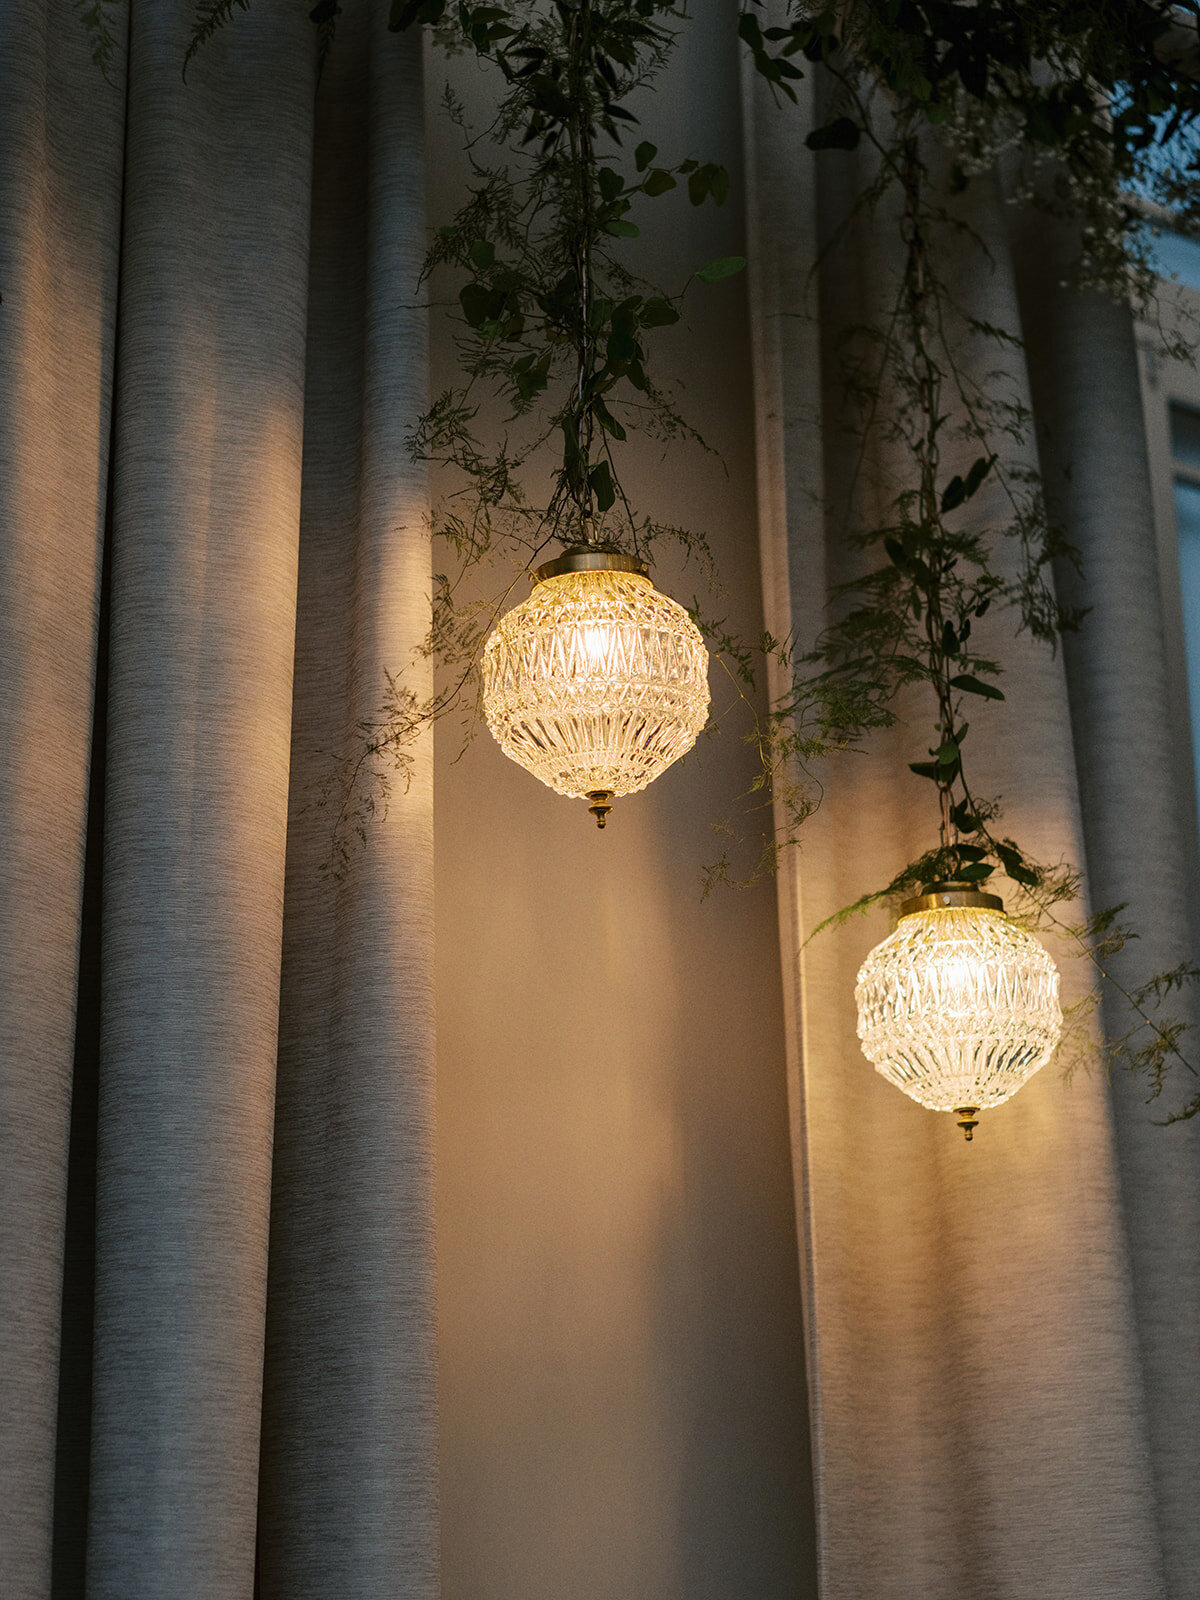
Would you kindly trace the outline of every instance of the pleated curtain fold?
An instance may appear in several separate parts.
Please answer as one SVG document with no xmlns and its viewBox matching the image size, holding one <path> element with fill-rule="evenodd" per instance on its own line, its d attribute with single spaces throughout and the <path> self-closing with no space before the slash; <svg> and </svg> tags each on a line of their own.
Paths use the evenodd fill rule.
<svg viewBox="0 0 1200 1600">
<path fill-rule="evenodd" d="M 981 1126 L 972 1145 L 870 1070 L 855 1039 L 854 982 L 859 962 L 888 929 L 883 912 L 813 935 L 824 917 L 885 881 L 936 838 L 936 817 L 906 762 L 921 758 L 934 713 L 914 695 L 900 707 L 905 725 L 870 738 L 868 755 L 841 755 L 820 773 L 825 797 L 779 877 L 798 1225 L 805 1293 L 822 1600 L 1119 1600 L 1200 1595 L 1195 1496 L 1200 1435 L 1199 1130 L 1151 1126 L 1144 1085 L 1094 1064 L 1067 1083 L 1053 1063 Z M 1124 903 L 1144 935 L 1119 970 L 1127 982 L 1187 959 L 1190 947 L 1180 803 L 1171 790 L 1162 630 L 1133 325 L 1123 307 L 1062 287 L 1071 240 L 1007 204 L 997 180 L 973 179 L 961 216 L 987 248 L 951 250 L 939 264 L 964 315 L 1025 337 L 1024 350 L 962 341 L 971 378 L 1033 413 L 1039 427 L 1015 465 L 1039 473 L 1083 565 L 1054 574 L 1064 598 L 1090 614 L 1058 656 L 989 615 L 985 648 L 1006 663 L 1005 706 L 972 719 L 973 772 L 980 793 L 1002 793 L 1012 831 L 1045 859 L 1078 863 L 1092 908 Z M 804 138 L 822 119 L 823 89 L 806 78 L 799 110 L 779 107 L 749 71 L 744 78 L 763 565 L 767 626 L 808 649 L 830 620 L 833 588 L 856 572 L 848 535 L 877 521 L 904 479 L 904 462 L 879 440 L 863 454 L 844 412 L 844 337 L 890 304 L 902 262 L 888 211 L 854 210 L 871 168 L 863 155 L 811 155 Z M 1005 514 L 994 487 L 971 504 L 978 524 Z M 1089 982 L 1078 961 L 1062 960 L 1068 1001 Z"/>
<path fill-rule="evenodd" d="M 340 782 L 399 673 L 418 702 L 430 692 L 428 493 L 404 440 L 427 402 L 421 45 L 388 34 L 386 0 L 346 0 L 318 90 L 316 38 L 303 6 L 258 0 L 204 46 L 182 78 L 192 0 L 131 0 L 102 73 L 74 0 L 5 0 L 0 73 L 0 1203 L 0 1594 L 34 1600 L 431 1600 L 438 1593 L 432 1220 L 432 751 L 428 732 L 406 745 L 362 843 Z M 968 1144 L 871 1072 L 854 1037 L 854 973 L 887 924 L 882 914 L 810 937 L 819 922 L 931 843 L 932 815 L 907 767 L 931 714 L 913 696 L 905 722 L 823 772 L 824 800 L 778 878 L 794 1164 L 811 1404 L 821 1600 L 1189 1600 L 1200 1595 L 1200 1128 L 1157 1129 L 1132 1078 L 1045 1069 Z M 1037 419 L 1019 464 L 1038 473 L 1083 562 L 1054 579 L 1090 616 L 1056 655 L 988 617 L 987 643 L 1007 663 L 1006 700 L 973 735 L 981 789 L 1003 794 L 1014 834 L 1083 868 L 1090 907 L 1125 903 L 1144 936 L 1121 970 L 1133 978 L 1186 959 L 1191 941 L 1180 800 L 1171 790 L 1162 631 L 1133 329 L 1124 308 L 1062 287 L 1070 238 L 1008 205 L 998 181 L 976 179 L 961 204 L 988 253 L 965 248 L 944 262 L 960 305 L 1027 342 L 987 356 L 989 380 Z M 800 108 L 779 107 L 748 71 L 744 83 L 762 569 L 768 628 L 804 648 L 826 626 L 832 589 L 855 570 L 846 534 L 879 516 L 905 463 L 882 445 L 862 459 L 841 411 L 842 335 L 888 302 L 898 265 L 894 231 L 865 213 L 842 229 L 866 175 L 859 156 L 807 151 L 822 92 L 806 78 Z M 1068 998 L 1082 994 L 1087 974 L 1064 962 Z M 989 489 L 971 514 L 1001 514 Z"/>
<path fill-rule="evenodd" d="M 348 5 L 319 99 L 313 26 L 295 6 L 258 4 L 181 70 L 193 6 L 134 3 L 103 79 L 74 4 L 10 4 L 0 76 L 4 234 L 0 241 L 0 450 L 3 865 L 0 1212 L 3 1252 L 2 1588 L 15 1596 L 206 1597 L 432 1595 L 436 1588 L 431 1257 L 431 784 L 429 740 L 417 741 L 367 844 L 334 872 L 336 805 L 320 805 L 329 774 L 387 695 L 386 663 L 425 694 L 429 575 L 425 482 L 402 443 L 425 404 L 427 348 L 416 291 L 424 245 L 420 54 L 416 42 L 387 37 L 385 5 Z"/>
</svg>

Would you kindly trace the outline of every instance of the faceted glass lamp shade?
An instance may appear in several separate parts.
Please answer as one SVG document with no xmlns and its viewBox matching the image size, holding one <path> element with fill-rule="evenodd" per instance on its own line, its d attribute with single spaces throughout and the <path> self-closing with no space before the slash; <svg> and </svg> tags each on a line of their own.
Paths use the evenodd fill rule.
<svg viewBox="0 0 1200 1600">
<path fill-rule="evenodd" d="M 709 696 L 707 677 L 708 656 L 698 629 L 681 606 L 656 590 L 642 570 L 620 570 L 598 563 L 612 560 L 637 569 L 633 559 L 590 554 L 591 570 L 553 570 L 571 564 L 571 553 L 540 571 L 531 597 L 501 618 L 483 652 L 483 700 L 487 724 L 505 753 L 561 795 L 587 799 L 602 828 L 613 798 L 642 790 L 691 747 L 707 719 Z"/>
<path fill-rule="evenodd" d="M 1056 965 L 1036 938 L 1006 918 L 999 898 L 950 886 L 937 886 L 906 905 L 895 931 L 869 954 L 857 978 L 858 1033 L 866 1056 L 883 1076 L 928 1109 L 955 1111 L 969 1140 L 977 1111 L 1006 1101 L 1051 1057 L 1063 1026 Z"/>
</svg>

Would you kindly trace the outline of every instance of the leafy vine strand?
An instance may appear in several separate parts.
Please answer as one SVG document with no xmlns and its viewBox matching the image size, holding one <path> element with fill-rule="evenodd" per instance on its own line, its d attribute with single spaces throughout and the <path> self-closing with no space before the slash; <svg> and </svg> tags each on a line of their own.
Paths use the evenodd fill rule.
<svg viewBox="0 0 1200 1600">
<path fill-rule="evenodd" d="M 1018 887 L 1030 919 L 1060 931 L 1126 999 L 1132 1023 L 1112 1048 L 1160 1094 L 1170 1070 L 1197 1074 L 1184 1049 L 1186 1024 L 1160 1015 L 1160 1003 L 1200 976 L 1189 962 L 1133 986 L 1117 981 L 1110 963 L 1133 935 L 1113 907 L 1079 923 L 1062 914 L 1080 889 L 1069 863 L 1041 864 L 1002 830 L 1000 802 L 976 795 L 967 777 L 968 703 L 984 715 L 1004 698 L 999 664 L 976 650 L 972 628 L 992 608 L 1013 610 L 1019 630 L 1049 643 L 1082 620 L 1059 606 L 1051 575 L 1054 562 L 1077 559 L 1047 512 L 1033 459 L 1029 412 L 978 384 L 989 346 L 1020 346 L 1017 334 L 970 317 L 939 273 L 948 237 L 986 249 L 952 205 L 974 182 L 1002 171 L 1010 199 L 1075 226 L 1080 245 L 1072 279 L 1152 313 L 1154 286 L 1145 217 L 1168 214 L 1180 228 L 1200 228 L 1198 0 L 792 0 L 774 24 L 755 0 L 740 10 L 736 31 L 785 116 L 806 73 L 818 72 L 831 91 L 831 116 L 806 139 L 813 153 L 869 148 L 874 166 L 841 233 L 863 212 L 898 229 L 902 263 L 891 308 L 846 339 L 845 390 L 859 417 L 863 456 L 873 438 L 892 445 L 891 503 L 876 525 L 852 537 L 868 571 L 834 595 L 831 625 L 807 654 L 768 636 L 750 643 L 698 617 L 732 679 L 751 687 L 766 655 L 783 664 L 791 688 L 748 732 L 763 760 L 756 791 L 782 818 L 765 858 L 771 866 L 821 798 L 820 762 L 897 719 L 898 696 L 912 684 L 929 686 L 935 708 L 934 743 L 910 768 L 936 791 L 937 844 L 832 920 L 944 877 L 979 884 L 1002 872 Z M 683 295 L 639 281 L 621 251 L 639 233 L 632 209 L 685 183 L 692 203 L 725 202 L 730 177 L 717 161 L 664 164 L 648 138 L 624 154 L 637 122 L 628 98 L 655 81 L 689 18 L 668 0 L 511 0 L 497 4 L 392 0 L 392 29 L 427 28 L 450 50 L 471 50 L 499 73 L 495 121 L 481 136 L 448 92 L 444 109 L 462 129 L 471 171 L 460 212 L 435 235 L 425 270 L 458 273 L 460 382 L 437 397 L 411 438 L 414 454 L 439 464 L 448 483 L 433 528 L 457 566 L 436 579 L 429 650 L 452 669 L 449 690 L 421 705 L 393 679 L 387 707 L 363 730 L 339 792 L 338 827 L 362 833 L 418 727 L 451 709 L 471 684 L 480 644 L 512 588 L 487 601 L 462 599 L 464 576 L 498 553 L 525 568 L 551 539 L 595 539 L 642 554 L 664 538 L 711 565 L 703 536 L 637 519 L 621 487 L 618 447 L 631 436 L 701 443 L 647 368 L 652 333 L 679 321 Z M 187 59 L 246 2 L 200 0 Z M 522 473 L 551 439 L 561 452 L 548 501 L 536 502 Z M 986 483 L 1007 519 L 979 532 L 967 511 Z M 340 7 L 325 0 L 311 11 L 321 53 L 329 50 Z M 745 265 L 738 256 L 704 264 L 689 281 L 716 284 Z M 947 433 L 970 466 L 945 477 Z M 1200 1112 L 1198 1093 L 1167 1120 Z M 730 874 L 725 857 L 709 868 L 709 882 Z"/>
</svg>

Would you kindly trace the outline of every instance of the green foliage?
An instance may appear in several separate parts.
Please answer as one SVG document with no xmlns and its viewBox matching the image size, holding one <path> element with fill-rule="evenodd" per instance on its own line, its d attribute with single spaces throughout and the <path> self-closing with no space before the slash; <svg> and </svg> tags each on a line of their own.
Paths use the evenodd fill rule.
<svg viewBox="0 0 1200 1600">
<path fill-rule="evenodd" d="M 1139 221 L 1139 195 L 1170 208 L 1180 223 L 1200 226 L 1200 84 L 1194 66 L 1198 0 L 991 0 L 977 5 L 942 0 L 796 0 L 786 26 L 763 31 L 752 8 L 742 13 L 741 33 L 774 91 L 799 75 L 795 58 L 822 61 L 836 71 L 851 71 L 868 91 L 880 91 L 913 129 L 935 130 L 957 156 L 952 182 L 960 191 L 1007 152 L 1019 157 L 1028 200 L 1081 222 L 1078 281 L 1151 296 L 1152 288 Z M 849 109 L 809 136 L 811 149 L 853 148 L 866 131 L 866 115 Z"/>
<path fill-rule="evenodd" d="M 930 691 L 934 735 L 908 768 L 937 804 L 937 844 L 833 918 L 835 922 L 936 880 L 1010 881 L 1022 915 L 1073 943 L 1121 998 L 1132 1024 L 1111 1046 L 1160 1095 L 1171 1070 L 1198 1075 L 1184 1052 L 1186 1026 L 1159 1010 L 1200 974 L 1189 962 L 1129 987 L 1109 967 L 1135 937 L 1114 908 L 1073 923 L 1058 914 L 1078 896 L 1078 875 L 1068 863 L 1041 863 L 1003 830 L 1001 804 L 971 789 L 972 716 L 1004 715 L 1001 665 L 978 647 L 976 625 L 994 608 L 1031 639 L 1051 644 L 1082 619 L 1058 604 L 1051 568 L 1077 558 L 1048 515 L 1035 471 L 1030 414 L 992 380 L 985 350 L 1020 348 L 1018 333 L 969 316 L 938 274 L 951 246 L 985 249 L 953 206 L 974 181 L 1003 167 L 1011 198 L 1076 223 L 1080 251 L 1073 278 L 1145 307 L 1153 288 L 1141 224 L 1145 198 L 1200 228 L 1200 85 L 1174 41 L 1182 18 L 1200 22 L 1200 0 L 794 0 L 784 25 L 763 27 L 762 0 L 747 0 L 737 32 L 781 109 L 815 65 L 837 86 L 827 119 L 806 138 L 815 155 L 857 151 L 866 175 L 858 205 L 897 226 L 904 259 L 893 304 L 841 342 L 847 424 L 896 466 L 879 519 L 850 535 L 861 573 L 834 594 L 829 627 L 806 653 L 766 635 L 752 644 L 695 612 L 731 683 L 746 705 L 762 660 L 775 658 L 791 687 L 749 731 L 762 761 L 751 795 L 781 818 L 758 869 L 771 871 L 821 797 L 819 762 L 895 722 L 898 695 L 917 684 Z M 618 448 L 632 436 L 697 440 L 651 373 L 654 335 L 680 321 L 682 292 L 639 282 L 621 251 L 641 231 L 646 205 L 682 187 L 693 205 L 726 202 L 730 175 L 715 161 L 660 162 L 656 143 L 636 136 L 632 92 L 653 84 L 687 16 L 668 0 L 392 1 L 390 28 L 428 27 L 448 49 L 472 51 L 498 74 L 490 161 L 449 94 L 444 109 L 463 128 L 472 174 L 463 206 L 435 235 L 425 270 L 455 273 L 461 382 L 436 398 L 409 441 L 415 455 L 442 463 L 454 483 L 434 522 L 458 569 L 436 580 L 428 651 L 452 671 L 449 690 L 425 705 L 390 679 L 386 704 L 342 764 L 335 841 L 363 833 L 396 771 L 406 777 L 413 739 L 471 688 L 480 646 L 519 574 L 551 538 L 593 537 L 646 554 L 657 540 L 674 540 L 706 570 L 712 565 L 701 536 L 637 519 L 621 487 Z M 463 573 L 502 552 L 516 566 L 504 593 L 487 602 L 461 600 Z M 248 0 L 199 0 L 186 61 Z M 553 440 L 561 456 L 547 499 L 531 495 L 523 479 L 532 454 Z M 702 263 L 688 281 L 716 287 L 746 266 L 739 255 Z M 84 8 L 101 64 L 112 55 L 105 0 Z M 308 12 L 326 53 L 340 8 L 323 0 Z M 708 871 L 707 885 L 732 877 L 728 851 Z M 1200 1093 L 1167 1117 L 1169 1122 L 1200 1113 Z"/>
<path fill-rule="evenodd" d="M 941 264 L 966 243 L 987 252 L 952 204 L 980 172 L 992 172 L 1002 155 L 1018 175 L 1012 198 L 1076 220 L 1081 251 L 1074 278 L 1142 304 L 1151 288 L 1133 189 L 1165 198 L 1188 216 L 1200 187 L 1196 146 L 1186 143 L 1200 117 L 1200 84 L 1162 48 L 1179 12 L 1164 0 L 1123 0 L 1086 6 L 1074 0 L 994 0 L 971 6 L 936 0 L 798 0 L 785 27 L 762 31 L 752 10 L 742 14 L 740 31 L 773 91 L 799 76 L 794 59 L 819 60 L 838 86 L 833 115 L 807 137 L 814 152 L 868 149 L 876 175 L 865 179 L 859 207 L 897 218 L 904 256 L 894 302 L 870 326 L 846 331 L 842 341 L 845 414 L 857 418 L 864 453 L 871 444 L 899 468 L 885 491 L 891 500 L 883 520 L 850 536 L 862 555 L 862 574 L 835 595 L 834 622 L 794 667 L 792 688 L 763 737 L 789 842 L 813 807 L 810 763 L 834 749 L 857 749 L 870 730 L 893 722 L 898 693 L 911 684 L 927 684 L 936 710 L 934 741 L 908 769 L 936 794 L 939 843 L 829 920 L 834 923 L 942 879 L 983 885 L 999 874 L 1009 879 L 1028 918 L 1068 939 L 1123 1002 L 1132 1025 L 1112 1044 L 1114 1056 L 1145 1077 L 1155 1098 L 1171 1069 L 1198 1075 L 1182 1048 L 1187 1026 L 1159 1012 L 1163 1002 L 1200 976 L 1190 963 L 1127 987 L 1108 966 L 1135 935 L 1110 911 L 1074 924 L 1058 913 L 1078 895 L 1078 876 L 1067 863 L 1042 864 L 1000 829 L 1001 804 L 975 795 L 969 784 L 968 699 L 981 711 L 1004 698 L 999 665 L 974 646 L 974 625 L 994 607 L 1014 612 L 1019 630 L 1049 644 L 1082 620 L 1057 602 L 1051 567 L 1078 559 L 1048 517 L 1036 476 L 1020 463 L 1033 455 L 1032 420 L 1018 401 L 1006 400 L 986 370 L 988 345 L 1020 347 L 1018 334 L 970 318 L 940 275 Z M 974 456 L 966 471 L 946 474 L 941 464 L 947 445 Z M 930 180 L 930 157 L 950 166 L 950 187 Z M 971 505 L 986 484 L 991 489 L 986 523 Z M 1167 1120 L 1200 1113 L 1199 1095 Z M 997 560 L 1005 541 L 1016 546 L 1018 562 Z M 1163 164 L 1182 144 L 1186 160 Z"/>
<path fill-rule="evenodd" d="M 727 170 L 716 162 L 662 165 L 656 144 L 642 139 L 633 150 L 632 171 L 624 154 L 624 137 L 637 120 L 625 103 L 632 91 L 653 81 L 673 43 L 673 7 L 662 0 L 607 0 L 603 3 L 458 7 L 459 40 L 497 68 L 502 89 L 492 133 L 511 159 L 489 165 L 470 144 L 471 193 L 453 221 L 440 229 L 426 268 L 450 267 L 467 276 L 457 296 L 468 333 L 460 342 L 462 387 L 438 400 L 421 438 L 422 453 L 476 479 L 478 515 L 515 514 L 535 547 L 554 534 L 571 540 L 593 530 L 612 543 L 638 546 L 640 530 L 621 488 L 617 449 L 633 427 L 666 437 L 687 436 L 686 426 L 647 370 L 653 334 L 680 320 L 680 294 L 639 283 L 621 260 L 620 242 L 639 236 L 634 207 L 668 194 L 684 180 L 691 204 L 724 203 L 730 185 Z M 512 423 L 536 410 L 540 428 L 528 437 L 506 478 L 510 491 L 528 454 L 550 438 L 558 438 L 562 462 L 548 504 L 531 507 L 522 496 L 494 497 L 494 473 L 481 477 L 482 450 L 471 429 L 483 395 L 500 399 Z M 447 9 L 435 0 L 409 0 L 392 8 L 393 28 L 441 21 Z M 744 267 L 741 257 L 701 265 L 693 276 L 712 285 Z M 462 111 L 451 103 L 446 108 L 461 123 Z"/>
<path fill-rule="evenodd" d="M 742 271 L 746 265 L 745 258 L 738 256 L 715 259 L 697 270 L 694 276 L 706 284 L 715 284 Z"/>
</svg>

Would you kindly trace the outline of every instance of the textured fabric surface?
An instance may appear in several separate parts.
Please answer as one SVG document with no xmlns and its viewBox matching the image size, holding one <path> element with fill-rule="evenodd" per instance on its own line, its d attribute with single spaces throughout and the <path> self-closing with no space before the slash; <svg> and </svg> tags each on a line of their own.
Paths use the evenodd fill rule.
<svg viewBox="0 0 1200 1600">
<path fill-rule="evenodd" d="M 183 1570 L 196 1600 L 245 1593 L 253 1573 L 272 1114 L 277 1019 L 299 502 L 313 72 L 302 16 L 284 28 L 263 12 L 198 60 L 185 86 L 178 66 L 191 8 L 180 3 L 133 9 L 116 408 L 97 1203 L 95 1353 L 88 1595 L 119 1600 L 168 1593 Z"/>
<path fill-rule="evenodd" d="M 0 74 L 0 420 L 0 770 L 0 1055 L 0 1465 L 0 1585 L 15 1596 L 49 1594 L 56 1398 L 68 1139 L 95 653 L 107 473 L 122 163 L 123 71 L 99 82 L 74 5 L 31 0 L 6 6 Z"/>
<path fill-rule="evenodd" d="M 1085 626 L 1064 641 L 1091 897 L 1094 906 L 1126 905 L 1140 938 L 1113 960 L 1113 969 L 1128 985 L 1193 957 L 1197 913 L 1181 809 L 1190 800 L 1173 789 L 1162 611 L 1133 326 L 1120 308 L 1099 296 L 1072 294 L 1062 287 L 1070 240 L 1027 221 L 1017 239 L 1025 333 L 1039 428 L 1041 465 L 1052 507 L 1084 555 L 1081 572 L 1066 562 L 1055 576 L 1066 599 L 1089 613 Z M 1195 1515 L 1195 1487 L 1200 1480 L 1200 1130 L 1195 1120 L 1165 1130 L 1150 1122 L 1196 1092 L 1197 1084 L 1175 1082 L 1148 1116 L 1142 1086 L 1117 1073 L 1112 1086 L 1139 1332 L 1146 1374 L 1148 1419 L 1169 1593 L 1182 1596 L 1200 1595 L 1200 1526 Z M 1120 1035 L 1131 1025 L 1122 1001 L 1110 990 L 1106 997 L 1110 1029 Z M 1194 998 L 1186 992 L 1171 1004 L 1174 1014 L 1195 1022 Z"/>
<path fill-rule="evenodd" d="M 378 720 L 390 671 L 423 700 L 431 688 L 428 662 L 419 652 L 427 634 L 430 584 L 424 475 L 412 462 L 404 440 L 426 404 L 424 311 L 414 301 L 423 253 L 420 55 L 384 31 L 384 10 L 345 18 L 320 103 L 315 180 L 292 772 L 272 1232 L 262 1496 L 262 1595 L 280 1600 L 322 1600 L 329 1595 L 429 1600 L 437 1593 L 432 1262 L 432 779 L 429 729 L 390 770 L 391 796 L 339 878 L 328 872 L 341 792 L 318 806 L 331 752 L 354 754 L 362 723 Z"/>
<path fill-rule="evenodd" d="M 431 771 L 425 743 L 342 884 L 329 878 L 329 830 L 316 802 L 334 754 L 384 703 L 389 669 L 422 694 L 430 582 L 424 481 L 402 446 L 425 397 L 426 342 L 415 298 L 424 238 L 419 44 L 385 34 L 386 4 L 348 5 L 334 67 L 317 93 L 316 37 L 304 9 L 268 0 L 212 39 L 182 78 L 191 0 L 135 4 L 103 77 L 76 6 L 6 4 L 0 77 L 0 406 L 0 635 L 4 894 L 0 903 L 0 1385 L 0 1591 L 24 1598 L 250 1600 L 250 1595 L 430 1596 L 435 1585 L 431 1228 Z M 266 1442 L 261 1439 L 268 1282 L 273 1286 Z M 276 1061 L 283 1062 L 276 1160 Z"/>
<path fill-rule="evenodd" d="M 1156 1128 L 1129 1084 L 1109 1088 L 1098 1069 L 1065 1081 L 1051 1065 L 1006 1106 L 986 1115 L 973 1143 L 887 1085 L 863 1060 L 855 1034 L 853 983 L 860 960 L 887 929 L 882 914 L 806 941 L 823 917 L 889 877 L 932 839 L 937 817 L 905 766 L 932 715 L 918 698 L 903 707 L 909 725 L 871 741 L 880 762 L 847 755 L 821 774 L 826 798 L 780 881 L 799 1227 L 805 1284 L 823 1600 L 1063 1600 L 1193 1595 L 1198 1578 L 1178 1497 L 1192 1493 L 1197 1412 L 1193 1296 L 1196 1178 Z M 1136 898 L 1120 888 L 1137 874 L 1168 965 L 1187 949 L 1177 893 L 1155 894 L 1173 870 L 1168 800 L 1147 799 L 1147 830 L 1129 828 L 1150 784 L 1136 759 L 1109 781 L 1125 728 L 1139 722 L 1151 747 L 1164 711 L 1154 625 L 1126 625 L 1145 591 L 1130 592 L 1117 545 L 1154 585 L 1141 428 L 1128 322 L 1099 326 L 1093 312 L 1063 332 L 1077 361 L 1056 389 L 1059 449 L 1089 437 L 1088 467 L 1108 451 L 1108 476 L 1064 508 L 1090 577 L 1089 601 L 1108 601 L 1099 638 L 1062 662 L 991 622 L 986 645 L 1009 664 L 1005 706 L 972 734 L 979 790 L 1003 793 L 1013 831 L 1046 859 L 1064 855 L 1086 867 L 1094 904 Z M 890 235 L 861 217 L 813 270 L 861 181 L 854 157 L 822 158 L 818 176 L 804 147 L 805 117 L 781 116 L 762 87 L 746 78 L 761 503 L 768 626 L 804 647 L 825 625 L 829 586 L 848 576 L 845 535 L 889 500 L 886 450 L 857 465 L 857 443 L 838 426 L 838 336 L 886 302 Z M 993 263 L 945 262 L 961 305 L 996 326 L 1022 326 L 1005 205 L 976 181 L 969 220 L 987 241 Z M 991 350 L 992 380 L 1024 403 L 1047 404 L 1044 380 Z M 1064 990 L 1077 994 L 1084 975 L 1064 960 Z M 1114 502 L 1134 512 L 1114 528 Z"/>
</svg>

